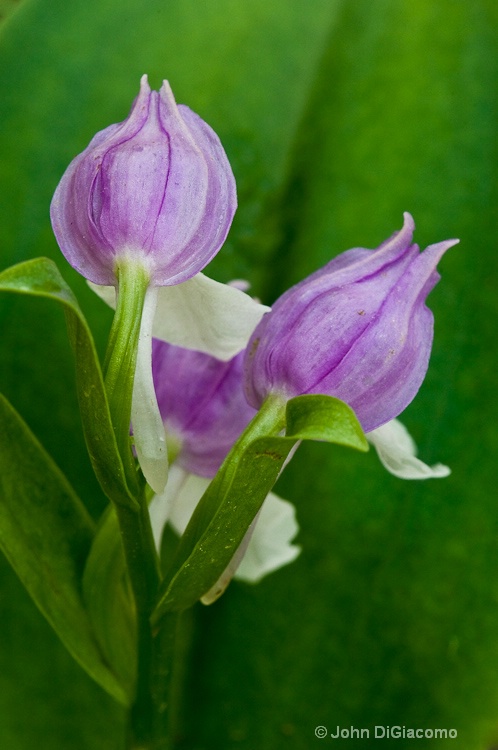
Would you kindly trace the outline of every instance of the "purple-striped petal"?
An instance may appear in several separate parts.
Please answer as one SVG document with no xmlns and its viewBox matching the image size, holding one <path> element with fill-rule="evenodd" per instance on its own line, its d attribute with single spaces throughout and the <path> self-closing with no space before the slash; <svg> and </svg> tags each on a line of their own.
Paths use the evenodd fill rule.
<svg viewBox="0 0 498 750">
<path fill-rule="evenodd" d="M 168 83 L 164 82 L 160 92 L 151 91 L 145 75 L 141 81 L 140 92 L 127 119 L 122 124 L 112 125 L 94 137 L 85 151 L 72 161 L 57 187 L 51 206 L 52 225 L 61 250 L 73 267 L 92 282 L 102 285 L 116 285 L 115 265 L 120 258 L 132 257 L 140 260 L 149 271 L 152 285 L 161 286 L 176 284 L 194 276 L 213 258 L 225 240 L 236 208 L 235 181 L 225 153 L 218 138 L 208 125 L 184 105 L 177 106 Z"/>
<path fill-rule="evenodd" d="M 437 264 L 444 252 L 457 242 L 452 240 L 428 247 L 423 253 L 411 242 L 414 225 L 410 214 L 405 214 L 404 228 L 374 251 L 356 248 L 345 253 L 284 294 L 264 317 L 254 332 L 248 346 L 245 362 L 247 396 L 256 409 L 270 392 L 279 392 L 288 398 L 309 393 L 331 395 L 346 401 L 355 411 L 366 433 L 395 417 L 410 403 L 421 385 L 427 369 L 433 339 L 433 316 L 424 301 L 439 277 L 436 271 Z"/>
</svg>

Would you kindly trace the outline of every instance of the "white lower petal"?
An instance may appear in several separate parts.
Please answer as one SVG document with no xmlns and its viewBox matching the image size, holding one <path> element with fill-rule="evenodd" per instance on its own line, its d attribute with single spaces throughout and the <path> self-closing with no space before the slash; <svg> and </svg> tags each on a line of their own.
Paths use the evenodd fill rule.
<svg viewBox="0 0 498 750">
<path fill-rule="evenodd" d="M 429 466 L 416 457 L 416 446 L 406 427 L 396 419 L 395 419 L 372 431 L 366 435 L 369 442 L 374 446 L 383 465 L 390 473 L 400 478 L 416 480 L 434 478 L 442 478 L 448 476 L 451 472 L 447 466 L 440 464 Z"/>
<path fill-rule="evenodd" d="M 147 291 L 142 316 L 137 353 L 137 359 L 133 390 L 131 417 L 133 427 L 134 443 L 141 469 L 148 483 L 156 493 L 160 493 L 165 487 L 168 475 L 168 462 L 165 432 L 156 397 L 152 374 L 152 328 L 156 307 L 158 288 L 150 287 Z"/>
<path fill-rule="evenodd" d="M 241 290 L 233 286 L 217 282 L 201 273 L 178 285 L 158 288 L 157 308 L 152 331 L 154 337 L 175 345 L 204 352 L 224 361 L 228 361 L 245 348 L 252 333 L 262 317 L 270 308 L 255 301 Z M 112 307 L 115 307 L 115 288 L 89 284 L 92 290 Z"/>
<path fill-rule="evenodd" d="M 186 473 L 185 481 L 174 491 L 169 518 L 170 525 L 179 535 L 183 534 L 199 501 L 209 485 L 211 480 L 206 478 Z"/>
<path fill-rule="evenodd" d="M 245 348 L 252 333 L 264 314 L 269 308 L 256 302 L 249 296 L 235 287 L 217 282 L 200 273 L 191 279 L 173 287 L 162 287 L 159 294 L 158 307 L 154 328 L 154 336 L 169 343 L 207 353 L 221 360 L 229 360 Z"/>
<path fill-rule="evenodd" d="M 300 554 L 300 547 L 290 543 L 299 531 L 294 506 L 273 493 L 269 493 L 256 520 L 255 527 L 242 560 L 235 574 L 235 578 L 248 582 L 256 583 L 266 575 L 292 562 Z"/>
<path fill-rule="evenodd" d="M 170 518 L 176 499 L 181 493 L 183 485 L 186 483 L 190 475 L 177 465 L 173 464 L 170 468 L 167 485 L 161 493 L 155 495 L 149 505 L 149 512 L 151 523 L 152 531 L 156 547 L 159 553 L 163 531 L 166 524 Z"/>
</svg>

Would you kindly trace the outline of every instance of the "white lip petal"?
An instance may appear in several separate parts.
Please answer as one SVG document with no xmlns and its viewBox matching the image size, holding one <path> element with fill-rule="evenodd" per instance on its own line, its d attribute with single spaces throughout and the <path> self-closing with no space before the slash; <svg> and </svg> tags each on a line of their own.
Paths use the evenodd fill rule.
<svg viewBox="0 0 498 750">
<path fill-rule="evenodd" d="M 157 308 L 152 330 L 153 336 L 174 345 L 207 353 L 226 362 L 244 349 L 252 333 L 262 317 L 270 308 L 255 301 L 249 296 L 234 286 L 219 283 L 201 273 L 178 285 L 158 288 Z M 111 307 L 115 307 L 115 287 L 104 287 L 89 283 L 92 290 Z"/>
<path fill-rule="evenodd" d="M 152 327 L 156 306 L 157 288 L 149 287 L 146 294 L 142 316 L 137 353 L 137 360 L 134 380 L 132 400 L 131 419 L 133 427 L 134 443 L 141 469 L 148 483 L 156 493 L 162 492 L 166 484 L 168 475 L 168 460 L 164 427 L 156 397 L 152 374 Z"/>
<path fill-rule="evenodd" d="M 400 478 L 412 480 L 416 480 L 447 477 L 451 472 L 450 468 L 438 463 L 431 467 L 426 464 L 416 457 L 416 446 L 406 427 L 399 420 L 395 419 L 366 434 L 368 440 L 375 448 L 381 462 L 390 473 Z"/>
</svg>

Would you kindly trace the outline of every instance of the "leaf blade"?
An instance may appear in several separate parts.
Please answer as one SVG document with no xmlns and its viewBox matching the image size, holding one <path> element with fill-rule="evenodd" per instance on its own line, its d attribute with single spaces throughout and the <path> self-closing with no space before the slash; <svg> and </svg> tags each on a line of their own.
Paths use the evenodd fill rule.
<svg viewBox="0 0 498 750">
<path fill-rule="evenodd" d="M 237 467 L 227 483 L 222 470 L 209 486 L 193 516 L 181 541 L 178 555 L 173 565 L 174 573 L 163 581 L 158 604 L 152 619 L 156 622 L 168 611 L 182 610 L 191 606 L 214 585 L 229 563 L 243 539 L 248 528 L 277 479 L 283 465 L 296 441 L 289 438 L 270 438 L 257 438 L 251 442 L 238 461 Z M 218 509 L 204 530 L 197 528 L 197 517 L 202 517 L 207 507 L 217 505 Z"/>
<path fill-rule="evenodd" d="M 64 306 L 69 337 L 77 365 L 75 369 L 77 390 L 84 433 L 88 451 L 95 473 L 104 492 L 112 501 L 136 507 L 136 502 L 128 490 L 122 462 L 117 446 L 111 419 L 103 378 L 92 335 L 74 295 L 60 274 L 54 262 L 46 258 L 37 258 L 11 267 L 0 273 L 0 291 L 5 291 L 48 298 Z"/>
<path fill-rule="evenodd" d="M 290 399 L 286 405 L 286 435 L 274 437 L 265 436 L 250 440 L 251 426 L 242 435 L 232 449 L 224 464 L 202 497 L 181 540 L 177 556 L 172 566 L 173 572 L 162 583 L 159 601 L 153 617 L 156 621 L 168 611 L 190 607 L 218 581 L 240 546 L 249 527 L 278 478 L 290 453 L 299 440 L 319 440 L 367 451 L 368 445 L 358 420 L 348 405 L 338 399 L 327 396 L 309 395 Z M 280 406 L 277 402 L 269 423 L 278 424 Z"/>
<path fill-rule="evenodd" d="M 296 397 L 288 401 L 286 412 L 287 429 L 286 434 L 294 438 L 329 442 L 342 445 L 362 451 L 368 451 L 369 447 L 360 424 L 354 412 L 345 402 L 331 396 L 310 394 Z"/>
<path fill-rule="evenodd" d="M 0 417 L 2 425 L 0 432 L 0 485 L 1 491 L 0 514 L 0 547 L 38 607 L 77 662 L 108 692 L 121 703 L 126 703 L 126 697 L 120 685 L 105 663 L 95 641 L 79 588 L 83 564 L 90 547 L 94 532 L 93 522 L 65 478 L 7 400 L 0 394 Z"/>
</svg>

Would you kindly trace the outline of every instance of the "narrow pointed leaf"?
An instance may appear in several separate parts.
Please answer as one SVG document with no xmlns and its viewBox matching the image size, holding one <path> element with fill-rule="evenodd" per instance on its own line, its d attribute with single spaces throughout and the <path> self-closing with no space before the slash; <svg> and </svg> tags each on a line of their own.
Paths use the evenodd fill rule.
<svg viewBox="0 0 498 750">
<path fill-rule="evenodd" d="M 288 438 L 260 438 L 253 441 L 238 460 L 237 468 L 228 482 L 225 470 L 220 472 L 211 483 L 199 504 L 182 538 L 177 558 L 172 566 L 173 574 L 163 582 L 160 600 L 154 616 L 157 622 L 166 611 L 187 609 L 214 585 L 229 563 L 243 539 L 248 528 L 277 479 L 285 460 L 296 441 Z M 217 506 L 218 508 L 206 528 L 203 523 L 208 510 Z"/>
<path fill-rule="evenodd" d="M 368 446 L 360 425 L 353 411 L 343 402 L 332 397 L 311 395 L 291 399 L 286 405 L 286 437 L 259 437 L 248 444 L 243 435 L 237 442 L 220 470 L 209 486 L 196 509 L 181 541 L 177 557 L 163 583 L 160 601 L 155 614 L 156 619 L 170 609 L 183 609 L 189 607 L 216 583 L 232 559 L 263 502 L 275 484 L 287 458 L 298 440 L 321 440 L 367 451 Z"/>
<path fill-rule="evenodd" d="M 82 600 L 80 585 L 82 569 L 93 538 L 94 526 L 84 507 L 65 478 L 6 399 L 0 395 L 0 417 L 2 428 L 0 432 L 0 547 L 36 604 L 74 658 L 104 689 L 120 702 L 126 702 L 126 697 L 120 684 L 105 662 L 94 638 L 90 622 Z"/>
<path fill-rule="evenodd" d="M 54 262 L 46 258 L 38 258 L 13 266 L 0 273 L 0 291 L 7 291 L 49 298 L 63 305 L 65 314 L 70 341 L 76 360 L 76 382 L 85 439 L 94 470 L 105 494 L 113 501 L 132 506 L 136 504 L 127 487 L 122 464 L 114 436 L 105 389 L 99 362 L 90 330 L 73 293 L 60 274 Z"/>
</svg>

